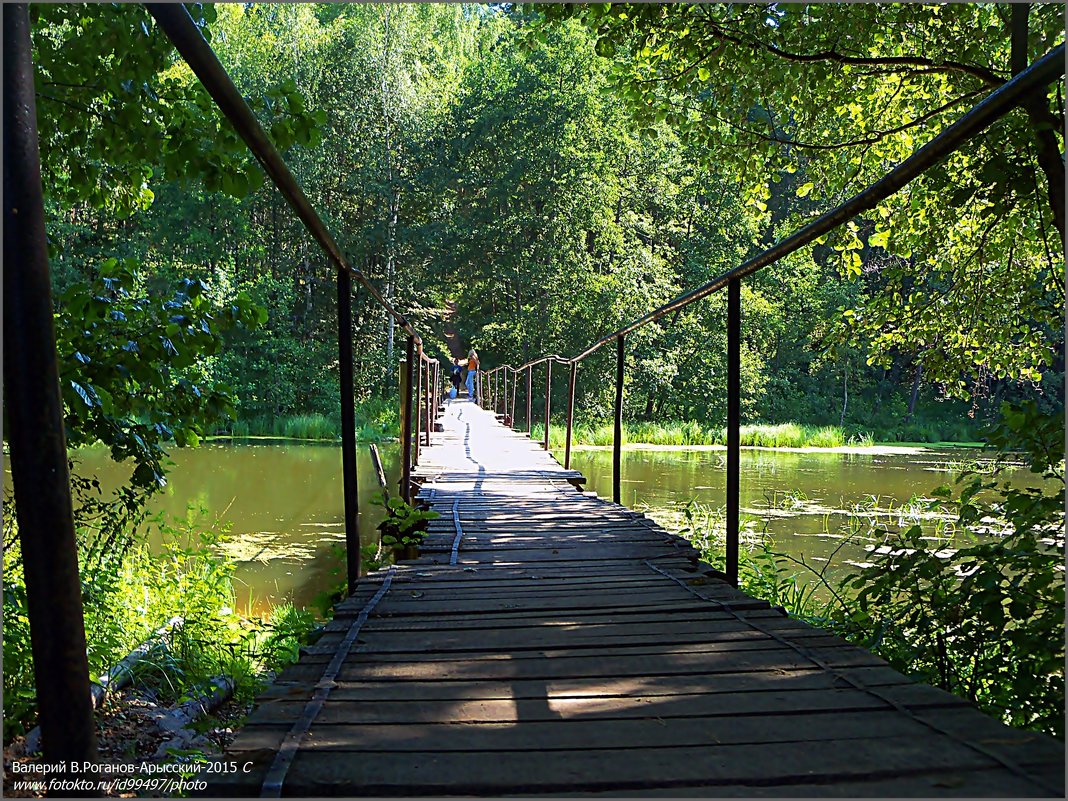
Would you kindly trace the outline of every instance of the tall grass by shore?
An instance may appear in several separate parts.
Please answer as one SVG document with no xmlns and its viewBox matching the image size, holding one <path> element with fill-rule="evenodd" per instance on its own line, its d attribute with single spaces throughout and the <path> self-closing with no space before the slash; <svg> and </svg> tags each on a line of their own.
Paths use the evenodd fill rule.
<svg viewBox="0 0 1068 801">
<path fill-rule="evenodd" d="M 311 440 L 337 441 L 341 436 L 340 415 L 324 415 L 320 413 L 291 415 L 263 416 L 238 419 L 231 424 L 229 434 L 231 438 L 264 437 Z M 378 441 L 397 437 L 399 433 L 399 413 L 395 403 L 378 399 L 371 399 L 359 404 L 355 410 L 357 437 L 360 441 Z"/>
<path fill-rule="evenodd" d="M 851 436 L 837 426 L 810 426 L 794 423 L 774 425 L 750 425 L 741 427 L 741 445 L 753 447 L 838 447 L 848 445 L 872 445 L 872 438 L 862 435 Z M 726 428 L 708 427 L 695 422 L 668 422 L 662 423 L 640 422 L 626 422 L 623 426 L 623 443 L 673 446 L 726 445 Z M 614 426 L 610 423 L 598 425 L 575 425 L 573 433 L 573 444 L 601 446 L 613 445 Z M 555 424 L 550 428 L 550 446 L 554 448 L 563 447 L 565 443 L 565 428 Z M 543 438 L 544 428 L 541 424 L 535 424 L 532 439 Z"/>
</svg>

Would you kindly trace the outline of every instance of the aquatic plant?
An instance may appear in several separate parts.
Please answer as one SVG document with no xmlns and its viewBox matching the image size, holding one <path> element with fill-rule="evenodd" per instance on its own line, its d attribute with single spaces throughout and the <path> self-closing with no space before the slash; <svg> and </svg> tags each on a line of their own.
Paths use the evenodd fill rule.
<svg viewBox="0 0 1068 801">
<path fill-rule="evenodd" d="M 847 435 L 843 429 L 835 426 L 809 426 L 793 422 L 773 425 L 757 424 L 741 426 L 740 431 L 741 446 L 750 447 L 841 447 L 847 445 L 872 445 L 872 438 L 867 434 Z M 696 422 L 663 422 L 629 421 L 622 426 L 622 443 L 644 444 L 664 446 L 709 446 L 726 444 L 726 429 L 719 427 L 708 427 Z M 572 443 L 580 445 L 608 446 L 614 443 L 614 425 L 609 423 L 596 425 L 576 424 L 573 429 Z M 565 445 L 566 429 L 554 421 L 550 430 L 550 448 L 561 448 Z M 534 423 L 532 439 L 541 440 L 544 435 L 543 423 Z"/>
<path fill-rule="evenodd" d="M 1039 730 L 1063 739 L 1065 734 L 1064 631 L 1064 422 L 1038 413 L 1033 405 L 1008 411 L 990 439 L 996 447 L 1025 448 L 1032 471 L 1046 480 L 1044 488 L 1017 488 L 986 471 L 962 473 L 956 487 L 940 486 L 930 499 L 913 498 L 898 506 L 877 495 L 856 506 L 844 525 L 838 548 L 857 537 L 876 541 L 870 561 L 833 586 L 825 576 L 830 560 L 818 570 L 799 558 L 775 552 L 769 543 L 744 538 L 739 561 L 739 583 L 744 591 L 785 608 L 790 614 L 832 631 L 875 652 L 904 674 L 957 694 L 1013 726 Z M 711 565 L 723 566 L 720 513 L 690 504 L 680 533 L 689 538 Z M 956 532 L 985 533 L 997 532 L 958 549 L 945 547 Z M 826 591 L 827 600 L 818 599 L 812 587 L 812 579 Z M 800 582 L 801 570 L 810 581 Z"/>
</svg>

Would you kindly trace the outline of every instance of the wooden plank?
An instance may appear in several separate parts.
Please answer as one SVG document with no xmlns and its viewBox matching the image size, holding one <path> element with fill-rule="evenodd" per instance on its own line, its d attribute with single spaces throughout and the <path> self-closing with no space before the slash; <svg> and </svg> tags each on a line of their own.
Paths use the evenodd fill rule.
<svg viewBox="0 0 1068 801">
<path fill-rule="evenodd" d="M 786 618 L 707 573 L 691 544 L 629 509 L 575 491 L 567 473 L 529 439 L 503 430 L 485 411 L 468 404 L 451 407 L 444 434 L 423 451 L 421 498 L 446 515 L 430 525 L 422 556 L 396 569 L 393 585 L 361 630 L 291 766 L 284 792 L 291 795 L 418 795 L 598 793 L 737 795 L 842 795 L 846 790 L 951 795 L 964 786 L 979 795 L 1002 789 L 1021 795 L 1063 792 L 1063 745 L 1043 736 L 1013 732 L 945 692 L 912 683 L 871 654 L 799 621 Z M 340 607 L 325 636 L 267 688 L 227 756 L 254 764 L 251 773 L 224 777 L 211 785 L 216 794 L 255 794 L 275 751 L 301 715 L 354 618 L 380 587 L 381 574 L 370 577 Z M 451 512 L 456 500 L 464 530 L 459 565 L 448 565 L 455 533 Z M 990 756 L 991 752 L 1022 766 L 1035 780 L 1017 776 Z M 649 568 L 647 558 L 679 582 Z"/>
<path fill-rule="evenodd" d="M 400 752 L 339 759 L 337 753 L 313 748 L 297 753 L 287 783 L 287 794 L 335 796 L 359 787 L 361 795 L 501 794 L 528 791 L 548 792 L 646 788 L 670 784 L 807 784 L 815 790 L 819 784 L 885 777 L 963 771 L 996 767 L 992 760 L 946 738 L 931 738 L 908 735 L 878 738 L 805 741 L 791 743 L 729 744 L 715 746 L 626 749 L 496 751 L 490 760 L 480 753 Z M 256 765 L 249 778 L 262 774 L 262 768 Z"/>
<path fill-rule="evenodd" d="M 583 631 L 595 631 L 597 626 L 619 631 L 648 624 L 654 627 L 661 622 L 675 624 L 708 622 L 708 631 L 717 629 L 719 623 L 738 620 L 729 611 L 706 604 L 693 604 L 673 606 L 668 614 L 643 607 L 607 610 L 582 610 L 571 614 L 521 615 L 499 614 L 487 617 L 476 615 L 421 617 L 371 617 L 364 627 L 364 631 L 413 633 L 413 637 L 422 636 L 414 632 L 505 631 L 512 629 L 548 629 L 570 627 Z M 805 625 L 782 615 L 766 606 L 762 608 L 742 611 L 739 615 L 762 626 L 773 626 L 780 620 L 796 625 Z M 351 624 L 352 616 L 333 619 L 326 627 L 327 632 L 346 632 Z"/>
<path fill-rule="evenodd" d="M 374 680 L 408 681 L 413 680 L 453 680 L 552 679 L 572 677 L 619 677 L 647 675 L 651 673 L 670 674 L 710 674 L 801 669 L 813 665 L 810 660 L 787 649 L 778 650 L 713 653 L 686 653 L 607 657 L 590 656 L 535 660 L 510 659 L 482 660 L 477 659 L 410 663 L 398 662 L 376 663 L 359 660 L 359 654 L 351 655 L 340 670 L 338 678 L 343 681 Z M 886 664 L 880 659 L 858 648 L 812 648 L 813 653 L 831 667 L 876 666 Z M 322 665 L 303 660 L 283 670 L 279 678 L 288 681 L 317 681 L 322 673 Z"/>
<path fill-rule="evenodd" d="M 785 650 L 782 643 L 758 632 L 751 632 L 751 636 L 712 641 L 697 639 L 681 642 L 670 640 L 647 640 L 632 644 L 604 643 L 578 649 L 569 643 L 563 648 L 523 648 L 509 649 L 497 647 L 474 648 L 456 653 L 410 650 L 382 650 L 374 651 L 360 647 L 357 653 L 360 662 L 369 664 L 383 662 L 402 662 L 406 663 L 505 660 L 583 659 L 593 657 L 666 656 L 697 654 L 725 654 L 750 651 Z M 798 644 L 806 650 L 825 649 L 830 653 L 845 649 L 864 652 L 838 638 L 824 632 L 812 631 L 808 637 L 800 640 Z M 308 664 L 329 662 L 336 649 L 328 647 L 324 649 L 307 649 L 303 661 Z"/>
<path fill-rule="evenodd" d="M 487 611 L 481 616 L 483 620 L 512 620 L 516 621 L 526 618 L 545 618 L 549 612 L 556 618 L 567 617 L 575 618 L 577 623 L 587 616 L 598 613 L 611 613 L 616 615 L 659 613 L 666 615 L 694 611 L 701 612 L 713 608 L 722 608 L 698 600 L 688 603 L 676 599 L 668 602 L 642 604 L 641 606 L 585 607 L 575 604 L 570 607 L 561 606 L 554 609 L 520 609 Z M 417 628 L 420 622 L 434 622 L 434 617 L 427 611 L 420 612 L 417 607 L 407 613 L 395 607 L 389 617 L 408 621 Z M 742 600 L 721 601 L 722 607 L 741 611 L 766 610 L 770 608 L 766 601 Z M 473 613 L 469 611 L 458 611 L 451 613 L 446 610 L 439 610 L 436 614 L 440 617 L 451 615 L 455 617 L 470 617 Z M 382 615 L 377 620 L 384 619 Z"/>
<path fill-rule="evenodd" d="M 547 691 L 532 696 L 485 699 L 436 699 L 352 700 L 338 693 L 316 718 L 316 725 L 356 724 L 363 725 L 391 724 L 528 723 L 538 721 L 659 719 L 727 717 L 737 719 L 801 713 L 841 713 L 868 710 L 891 713 L 888 703 L 872 694 L 849 688 L 827 689 L 802 689 L 787 685 L 774 690 L 760 689 L 734 693 L 700 692 L 669 695 L 563 695 Z M 934 688 L 916 684 L 900 684 L 876 688 L 879 694 L 915 710 L 969 706 L 966 701 Z M 279 725 L 293 722 L 303 711 L 304 701 L 282 697 L 264 701 L 250 718 L 247 725 Z"/>
<path fill-rule="evenodd" d="M 932 745 L 939 740 L 922 724 L 883 707 L 856 711 L 827 710 L 734 718 L 661 717 L 654 707 L 645 718 L 528 720 L 460 725 L 451 723 L 363 724 L 334 724 L 318 720 L 307 736 L 307 748 L 317 751 L 368 754 L 435 751 L 440 754 L 461 754 L 473 752 L 486 755 L 486 763 L 500 755 L 518 751 L 563 752 L 689 748 L 705 746 L 714 749 L 731 745 L 762 745 L 847 740 L 857 742 L 908 736 Z M 240 752 L 278 748 L 291 727 L 289 723 L 247 725 L 229 750 L 240 760 Z"/>
<path fill-rule="evenodd" d="M 747 625 L 731 619 L 712 621 L 706 619 L 692 621 L 668 621 L 663 624 L 636 624 L 626 629 L 613 625 L 586 624 L 579 628 L 564 624 L 502 629 L 487 627 L 476 635 L 471 628 L 439 630 L 426 628 L 417 635 L 407 630 L 388 630 L 364 626 L 365 641 L 362 652 L 425 653 L 450 653 L 462 651 L 506 650 L 510 651 L 594 647 L 612 644 L 623 645 L 649 642 L 678 644 L 718 642 L 764 636 Z M 774 630 L 795 640 L 825 636 L 825 633 L 797 621 L 780 617 Z M 339 631 L 325 636 L 307 650 L 312 653 L 335 648 L 345 634 Z"/>
<path fill-rule="evenodd" d="M 876 776 L 822 781 L 818 783 L 692 785 L 584 792 L 582 797 L 670 797 L 693 798 L 726 797 L 761 798 L 810 798 L 815 797 L 862 798 L 963 798 L 995 797 L 1000 798 L 1044 797 L 1050 795 L 1030 780 L 1018 777 L 999 767 L 960 770 L 941 769 L 913 772 L 905 776 Z M 539 793 L 537 797 L 574 797 L 575 793 Z M 1031 766 L 1030 773 L 1041 773 L 1041 769 Z M 531 797 L 525 793 L 515 793 L 513 797 Z M 1053 784 L 1055 777 L 1051 772 L 1048 783 Z"/>
<path fill-rule="evenodd" d="M 730 695 L 740 693 L 847 689 L 850 685 L 830 673 L 807 666 L 797 669 L 747 673 L 721 673 L 711 677 L 703 673 L 675 674 L 652 673 L 634 677 L 566 677 L 548 680 L 540 679 L 417 681 L 404 682 L 362 679 L 354 682 L 338 681 L 331 695 L 332 701 L 377 701 L 434 700 L 455 701 L 541 699 L 550 693 L 557 698 L 655 697 L 682 694 Z M 886 666 L 862 667 L 839 668 L 844 674 L 874 688 L 912 684 L 907 678 Z M 260 695 L 261 700 L 309 698 L 314 689 L 314 681 L 289 682 L 278 679 Z"/>
</svg>

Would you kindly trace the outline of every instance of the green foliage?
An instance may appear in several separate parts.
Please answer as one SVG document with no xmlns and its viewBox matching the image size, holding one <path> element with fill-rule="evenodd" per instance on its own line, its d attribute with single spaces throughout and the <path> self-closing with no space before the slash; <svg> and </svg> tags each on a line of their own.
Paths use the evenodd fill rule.
<svg viewBox="0 0 1068 801">
<path fill-rule="evenodd" d="M 573 348 L 689 287 L 722 272 L 905 153 L 919 126 L 836 152 L 798 145 L 810 131 L 847 140 L 897 114 L 920 113 L 977 76 L 908 65 L 886 74 L 856 65 L 792 61 L 761 46 L 807 46 L 849 30 L 885 58 L 911 48 L 911 38 L 883 42 L 888 23 L 976 40 L 975 63 L 1005 55 L 1005 30 L 994 7 L 958 10 L 846 7 L 764 13 L 763 7 L 544 7 L 520 12 L 427 5 L 223 5 L 195 11 L 228 69 L 251 103 L 352 259 L 424 331 L 437 329 L 448 300 L 462 341 L 478 345 L 487 365 Z M 909 190 L 909 210 L 860 221 L 833 239 L 751 276 L 743 285 L 742 404 L 744 418 L 777 424 L 797 420 L 891 441 L 969 440 L 1002 400 L 1029 397 L 1059 408 L 1057 308 L 1060 265 L 1015 211 L 1000 219 L 971 264 L 964 249 L 990 227 L 938 200 L 938 186 Z M 92 103 L 158 124 L 171 119 L 167 149 L 155 160 L 138 141 L 113 143 L 108 181 L 151 188 L 156 201 L 132 218 L 118 220 L 115 208 L 56 192 L 50 237 L 65 244 L 56 270 L 60 287 L 81 282 L 107 257 L 149 266 L 160 284 L 199 279 L 220 308 L 242 293 L 268 313 L 261 325 L 223 331 L 223 347 L 197 362 L 203 378 L 228 386 L 239 434 L 284 435 L 287 418 L 337 417 L 335 290 L 332 272 L 272 188 L 254 186 L 258 169 L 224 128 L 188 69 L 172 54 L 144 10 L 73 6 L 38 13 L 43 73 L 105 73 L 99 54 L 75 35 L 78 25 L 134 52 L 118 72 L 136 71 L 131 95 L 107 88 L 126 79 L 109 73 Z M 725 417 L 724 298 L 715 296 L 628 337 L 625 415 L 632 422 L 692 420 L 711 430 Z M 380 312 L 357 291 L 354 341 L 357 402 L 391 402 L 399 351 Z M 582 420 L 606 419 L 611 414 L 610 353 L 598 353 L 578 371 L 577 409 Z M 89 89 L 48 85 L 41 112 L 61 131 L 110 126 L 74 118 L 73 95 Z M 1033 202 L 1015 173 L 1031 163 L 1014 155 L 994 179 L 1018 211 Z M 1033 54 L 1051 41 L 1049 7 L 1032 10 Z M 980 154 L 957 171 L 994 170 L 985 139 Z M 66 145 L 45 153 L 53 173 L 66 175 Z M 1006 236 L 1028 232 L 1004 263 Z M 375 422 L 360 434 L 366 439 L 394 430 Z M 968 331 L 948 332 L 945 321 L 960 319 Z M 944 397 L 971 393 L 974 407 Z M 851 260 L 846 279 L 836 247 Z M 917 408 L 909 404 L 918 366 Z M 1030 135 L 1014 123 L 1013 143 Z"/>
<path fill-rule="evenodd" d="M 157 293 L 141 287 L 134 264 L 109 258 L 89 281 L 72 285 L 59 296 L 56 329 L 68 446 L 75 447 L 100 441 L 107 445 L 116 461 L 132 458 L 135 464 L 131 483 L 139 490 L 150 490 L 164 484 L 164 443 L 172 439 L 178 446 L 193 446 L 221 418 L 232 412 L 230 388 L 204 374 L 202 361 L 220 351 L 225 333 L 239 326 L 253 327 L 265 320 L 265 313 L 242 294 L 225 306 L 213 303 L 204 282 L 186 279 L 169 292 Z"/>
<path fill-rule="evenodd" d="M 440 517 L 439 513 L 418 508 L 399 498 L 389 498 L 378 492 L 372 498 L 371 503 L 384 507 L 385 516 L 378 526 L 381 536 L 382 547 L 401 548 L 420 545 L 425 535 L 426 523 Z"/>
<path fill-rule="evenodd" d="M 848 581 L 858 603 L 843 623 L 844 629 L 920 679 L 966 697 L 1014 726 L 1044 730 L 1064 738 L 1064 434 L 1063 419 L 1045 417 L 1030 406 L 1021 409 L 1007 408 L 992 440 L 1002 444 L 1026 443 L 1032 471 L 1048 480 L 1044 487 L 1018 488 L 991 475 L 966 471 L 958 478 L 956 495 L 948 485 L 937 490 L 934 508 L 953 512 L 960 526 L 993 536 L 957 551 L 931 550 L 919 525 L 887 534 L 888 554 L 873 567 L 864 569 Z"/>
<path fill-rule="evenodd" d="M 766 600 L 774 606 L 784 607 L 797 617 L 810 618 L 819 614 L 824 605 L 818 598 L 812 585 L 802 580 L 797 570 L 790 567 L 786 558 L 773 550 L 773 544 L 763 535 L 754 534 L 747 530 L 751 521 L 742 520 L 744 547 L 739 548 L 739 586 L 750 595 Z M 689 540 L 701 553 L 704 561 L 721 571 L 725 568 L 725 539 L 726 527 L 724 511 L 701 504 L 691 500 L 682 507 L 678 533 Z"/>
<path fill-rule="evenodd" d="M 150 186 L 158 178 L 171 181 L 197 175 L 207 187 L 240 198 L 263 183 L 263 174 L 232 127 L 214 109 L 213 102 L 183 61 L 176 60 L 173 48 L 144 7 L 115 4 L 56 4 L 31 7 L 39 113 L 55 124 L 40 126 L 43 178 L 49 197 L 66 205 L 86 203 L 124 218 L 151 205 L 155 195 Z M 314 144 L 322 118 L 307 114 L 295 84 L 269 86 L 253 104 L 271 120 L 270 131 L 282 149 L 297 141 Z M 213 4 L 194 4 L 191 9 L 198 26 L 208 38 L 217 13 Z"/>
<path fill-rule="evenodd" d="M 340 433 L 339 428 L 334 421 L 318 414 L 312 414 L 287 418 L 284 422 L 283 435 L 289 438 L 312 439 L 337 439 Z"/>
<path fill-rule="evenodd" d="M 816 427 L 792 423 L 773 425 L 745 425 L 739 430 L 742 447 L 794 448 L 811 447 L 831 448 L 852 445 L 871 445 L 873 440 L 869 434 L 849 436 L 840 428 L 833 426 Z M 669 446 L 726 446 L 726 429 L 721 427 L 709 428 L 695 421 L 635 422 L 624 421 L 622 432 L 623 443 Z M 609 446 L 613 444 L 614 424 L 586 425 L 576 424 L 573 429 L 572 439 L 573 445 Z M 552 425 L 550 432 L 550 448 L 563 448 L 567 430 L 561 425 Z M 544 425 L 535 422 L 531 438 L 539 442 L 544 436 Z"/>
<path fill-rule="evenodd" d="M 169 523 L 157 517 L 147 529 L 125 535 L 132 542 L 121 559 L 98 566 L 81 553 L 82 594 L 91 677 L 99 677 L 144 641 L 157 643 L 137 665 L 134 680 L 141 688 L 154 691 L 160 704 L 172 704 L 202 690 L 210 678 L 221 675 L 233 678 L 238 701 L 248 701 L 260 689 L 264 673 L 278 670 L 296 659 L 300 645 L 311 642 L 317 623 L 312 614 L 288 604 L 279 605 L 263 616 L 245 615 L 235 608 L 233 577 L 235 565 L 216 548 L 227 532 L 204 518 L 203 513 L 190 513 L 186 519 Z M 18 545 L 12 542 L 4 550 L 4 720 L 4 741 L 31 728 L 36 704 L 23 580 Z M 161 640 L 152 634 L 175 615 L 183 621 Z M 161 545 L 150 548 L 149 539 L 158 539 Z"/>
<path fill-rule="evenodd" d="M 637 130 L 663 139 L 665 127 L 685 142 L 701 145 L 700 161 L 731 179 L 742 204 L 763 229 L 762 244 L 771 242 L 875 180 L 1007 79 L 1011 42 L 1009 13 L 999 5 L 823 4 L 819 5 L 655 4 L 521 5 L 532 49 L 577 21 L 596 37 L 596 52 L 606 61 L 608 90 L 625 105 Z M 1049 199 L 1063 180 L 1063 97 L 1055 81 L 1033 109 L 1008 115 L 866 217 L 849 222 L 800 257 L 836 271 L 853 284 L 825 334 L 836 359 L 848 358 L 841 352 L 863 346 L 869 364 L 886 367 L 908 354 L 950 395 L 966 398 L 992 378 L 1035 382 L 1056 363 L 1050 339 L 1062 341 L 1063 253 Z M 1023 61 L 1031 62 L 1064 40 L 1061 10 L 1055 3 L 1031 5 Z"/>
<path fill-rule="evenodd" d="M 36 708 L 29 621 L 25 586 L 22 580 L 22 566 L 15 547 L 11 547 L 5 542 L 3 557 L 4 578 L 3 595 L 3 675 L 4 721 L 3 734 L 5 744 L 13 736 L 24 733 L 31 727 L 27 724 Z M 5 524 L 5 533 L 9 530 Z"/>
<path fill-rule="evenodd" d="M 1042 414 L 1031 406 L 1007 409 L 991 441 L 1028 444 L 1032 469 L 1046 481 L 1042 487 L 1021 488 L 999 480 L 995 471 L 966 471 L 959 476 L 957 493 L 946 485 L 935 492 L 935 501 L 899 513 L 900 528 L 890 527 L 885 516 L 857 516 L 850 524 L 883 541 L 869 566 L 856 569 L 835 588 L 818 571 L 815 582 L 800 580 L 808 565 L 774 552 L 766 542 L 749 543 L 740 556 L 740 583 L 743 590 L 787 609 L 791 614 L 833 631 L 872 650 L 905 674 L 963 696 L 1011 725 L 1043 731 L 1064 739 L 1064 524 L 1063 419 Z M 691 504 L 685 509 L 683 530 L 712 565 L 723 565 L 722 513 Z M 972 544 L 950 548 L 946 532 L 925 532 L 915 511 L 951 512 L 958 530 L 972 534 Z"/>
</svg>

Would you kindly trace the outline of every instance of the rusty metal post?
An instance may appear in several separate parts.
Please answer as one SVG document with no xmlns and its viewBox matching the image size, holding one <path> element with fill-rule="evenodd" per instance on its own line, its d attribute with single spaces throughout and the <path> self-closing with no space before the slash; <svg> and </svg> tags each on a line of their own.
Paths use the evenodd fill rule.
<svg viewBox="0 0 1068 801">
<path fill-rule="evenodd" d="M 13 483 L 25 581 L 39 719 L 45 763 L 95 762 L 97 753 L 82 604 L 57 359 L 40 167 L 29 18 L 26 4 L 4 4 L 3 11 L 3 126 L 4 268 L 3 272 L 4 390 Z"/>
<path fill-rule="evenodd" d="M 528 437 L 532 436 L 532 365 L 527 367 L 526 408 L 526 420 Z"/>
<path fill-rule="evenodd" d="M 421 446 L 422 416 L 423 388 L 423 372 L 422 345 L 418 344 L 416 348 L 416 358 L 415 365 L 416 373 L 414 418 L 413 455 L 412 461 L 413 465 L 418 465 Z"/>
<path fill-rule="evenodd" d="M 436 400 L 437 396 L 435 393 L 436 372 L 428 361 L 426 364 L 426 442 L 424 443 L 428 448 L 430 445 L 430 430 L 434 428 L 434 420 L 435 416 L 434 409 L 430 407 L 431 400 Z"/>
<path fill-rule="evenodd" d="M 502 380 L 503 384 L 502 399 L 502 408 L 501 412 L 504 416 L 508 417 L 508 369 L 507 366 L 502 367 Z M 509 423 L 513 422 L 509 418 Z"/>
<path fill-rule="evenodd" d="M 441 366 L 439 361 L 434 361 L 434 368 L 433 396 L 434 400 L 433 406 L 432 421 L 436 423 L 439 413 L 439 408 L 441 400 L 441 387 L 440 383 L 441 375 Z"/>
<path fill-rule="evenodd" d="M 354 399 L 352 324 L 352 297 L 351 274 L 345 270 L 337 270 L 337 305 L 342 443 L 343 501 L 345 527 L 347 584 L 349 596 L 356 591 L 360 570 L 360 547 L 358 527 L 358 485 Z"/>
<path fill-rule="evenodd" d="M 621 503 L 621 461 L 623 392 L 625 345 L 624 336 L 620 335 L 617 339 L 617 354 L 614 419 L 613 462 L 613 501 L 617 504 Z"/>
<path fill-rule="evenodd" d="M 402 366 L 401 376 L 402 380 L 401 393 L 402 414 L 401 419 L 401 472 L 401 498 L 410 504 L 411 498 L 412 436 L 412 396 L 414 349 L 414 338 L 409 334 L 406 345 L 406 359 Z"/>
<path fill-rule="evenodd" d="M 573 361 L 570 366 L 570 370 L 568 386 L 567 407 L 566 433 L 564 467 L 566 469 L 570 469 L 571 451 L 573 431 L 574 407 L 578 361 Z"/>
<path fill-rule="evenodd" d="M 518 387 L 518 371 L 513 369 L 512 396 L 510 410 L 510 414 L 513 430 L 517 429 L 515 413 L 516 399 Z"/>
<path fill-rule="evenodd" d="M 732 278 L 728 284 L 728 304 L 727 323 L 728 345 L 727 374 L 727 465 L 726 488 L 726 547 L 725 564 L 728 580 L 734 587 L 738 585 L 739 540 L 740 448 L 740 329 L 741 323 L 740 278 Z"/>
<path fill-rule="evenodd" d="M 435 423 L 438 419 L 438 407 L 441 402 L 441 362 L 434 362 L 434 417 L 429 420 Z"/>
<path fill-rule="evenodd" d="M 545 405 L 545 415 L 543 445 L 544 450 L 549 450 L 550 432 L 550 418 L 551 410 L 550 406 L 551 396 L 551 377 L 552 359 L 548 359 L 546 363 Z"/>
</svg>

